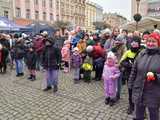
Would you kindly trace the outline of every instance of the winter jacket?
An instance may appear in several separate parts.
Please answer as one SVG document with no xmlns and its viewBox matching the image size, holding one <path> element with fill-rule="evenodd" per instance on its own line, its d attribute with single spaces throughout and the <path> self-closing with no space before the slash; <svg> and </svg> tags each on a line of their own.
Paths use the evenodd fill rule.
<svg viewBox="0 0 160 120">
<path fill-rule="evenodd" d="M 42 54 L 43 50 L 45 46 L 45 42 L 43 38 L 36 38 L 38 39 L 33 40 L 33 45 L 37 54 Z"/>
<path fill-rule="evenodd" d="M 92 45 L 90 46 L 95 45 L 95 41 L 90 39 L 88 40 L 87 40 L 86 44 L 87 42 L 87 46 Z"/>
<path fill-rule="evenodd" d="M 71 57 L 71 62 L 73 67 L 75 68 L 79 68 L 81 66 L 82 62 L 82 58 L 80 54 L 77 54 L 73 53 L 73 55 Z"/>
<path fill-rule="evenodd" d="M 141 51 L 137 57 L 133 66 L 131 72 L 128 84 L 128 87 L 132 89 L 133 90 L 132 94 L 132 98 L 135 104 L 139 103 L 143 103 L 144 104 L 148 107 L 155 107 L 160 106 L 160 82 L 159 84 L 157 83 L 158 79 L 155 81 L 150 82 L 146 81 L 146 76 L 148 72 L 153 72 L 158 75 L 160 75 L 160 62 L 159 64 L 160 58 L 160 50 L 156 49 L 158 50 L 153 54 L 149 54 L 147 49 L 146 49 L 142 51 Z"/>
<path fill-rule="evenodd" d="M 102 76 L 104 80 L 110 80 L 111 78 L 109 77 L 114 76 L 117 80 L 120 75 L 120 72 L 117 66 L 113 65 L 115 66 L 108 66 L 107 62 L 104 66 L 103 72 Z"/>
<path fill-rule="evenodd" d="M 59 49 L 52 46 L 46 46 L 43 52 L 42 59 L 42 64 L 45 70 L 46 69 L 59 69 L 59 65 L 61 60 L 61 54 Z"/>
<path fill-rule="evenodd" d="M 82 40 L 81 39 L 77 45 L 77 49 L 78 48 L 80 53 L 84 52 L 86 49 L 86 42 Z"/>
<path fill-rule="evenodd" d="M 61 50 L 63 46 L 65 39 L 64 37 L 56 37 L 52 38 L 54 39 L 54 47 L 56 47 Z"/>
<path fill-rule="evenodd" d="M 29 69 L 36 69 L 36 65 L 37 57 L 36 53 L 34 51 L 32 52 L 28 51 L 26 55 L 26 57 L 27 63 L 26 61 L 28 68 Z"/>
<path fill-rule="evenodd" d="M 15 56 L 14 55 L 15 59 L 23 59 L 25 55 L 25 49 L 24 45 L 20 42 L 21 43 L 16 43 L 15 47 L 14 48 L 14 54 Z"/>
<path fill-rule="evenodd" d="M 102 49 L 101 45 L 95 45 L 94 47 L 93 45 L 93 50 L 92 55 L 93 59 L 96 59 L 100 57 L 104 57 L 105 56 L 105 52 L 103 48 Z"/>
</svg>

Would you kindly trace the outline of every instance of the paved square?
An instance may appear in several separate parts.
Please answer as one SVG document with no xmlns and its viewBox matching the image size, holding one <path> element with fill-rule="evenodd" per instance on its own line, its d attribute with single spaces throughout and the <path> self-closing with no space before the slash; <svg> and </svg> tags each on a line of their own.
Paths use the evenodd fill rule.
<svg viewBox="0 0 160 120">
<path fill-rule="evenodd" d="M 82 81 L 78 84 L 74 84 L 72 78 L 72 72 L 68 74 L 63 74 L 65 73 L 60 72 L 59 81 L 59 91 L 54 95 L 52 91 L 44 92 L 42 91 L 43 77 L 44 72 L 37 72 L 37 80 L 33 82 L 27 80 L 27 75 L 23 76 L 25 77 L 17 78 L 15 76 L 15 72 L 13 71 L 1 76 L 0 74 L 0 120 L 131 120 L 132 116 L 126 114 L 127 104 L 127 92 L 125 91 L 126 87 L 122 92 L 122 99 L 115 106 L 111 107 L 104 105 L 103 85 L 102 81 L 97 82 L 93 81 L 89 84 Z"/>
</svg>

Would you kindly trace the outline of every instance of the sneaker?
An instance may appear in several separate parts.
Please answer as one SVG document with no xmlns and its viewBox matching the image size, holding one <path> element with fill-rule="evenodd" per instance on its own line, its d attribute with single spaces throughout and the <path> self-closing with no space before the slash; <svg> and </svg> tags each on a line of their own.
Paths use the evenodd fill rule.
<svg viewBox="0 0 160 120">
<path fill-rule="evenodd" d="M 58 91 L 58 86 L 56 85 L 54 85 L 53 91 L 54 93 Z"/>
<path fill-rule="evenodd" d="M 43 90 L 43 91 L 47 91 L 53 88 L 50 86 L 49 86 L 44 89 Z"/>
</svg>

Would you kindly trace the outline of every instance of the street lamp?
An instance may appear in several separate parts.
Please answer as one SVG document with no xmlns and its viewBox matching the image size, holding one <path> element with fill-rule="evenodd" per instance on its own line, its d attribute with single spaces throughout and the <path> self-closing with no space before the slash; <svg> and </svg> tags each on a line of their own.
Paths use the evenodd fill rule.
<svg viewBox="0 0 160 120">
<path fill-rule="evenodd" d="M 136 22 L 136 31 L 138 28 L 138 23 L 142 18 L 141 13 L 140 15 L 139 10 L 140 0 L 136 0 L 137 6 L 137 12 L 133 17 Z"/>
</svg>

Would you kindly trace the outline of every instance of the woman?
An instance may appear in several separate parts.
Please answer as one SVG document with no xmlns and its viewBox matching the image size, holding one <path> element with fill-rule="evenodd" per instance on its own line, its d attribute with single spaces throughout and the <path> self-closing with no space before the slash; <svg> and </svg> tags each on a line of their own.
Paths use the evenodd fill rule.
<svg viewBox="0 0 160 120">
<path fill-rule="evenodd" d="M 133 120 L 144 120 L 144 116 L 145 108 L 147 107 L 149 111 L 150 119 L 151 120 L 159 120 L 159 116 L 160 98 L 160 78 L 158 77 L 160 74 L 160 62 L 159 64 L 160 56 L 160 35 L 159 35 L 156 33 L 151 33 L 149 36 L 149 37 L 146 42 L 147 48 L 140 53 L 137 57 L 133 66 L 129 80 L 128 87 L 133 90 L 132 93 L 132 99 L 136 106 L 136 118 Z"/>
</svg>

